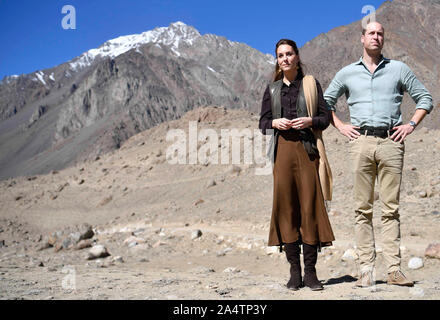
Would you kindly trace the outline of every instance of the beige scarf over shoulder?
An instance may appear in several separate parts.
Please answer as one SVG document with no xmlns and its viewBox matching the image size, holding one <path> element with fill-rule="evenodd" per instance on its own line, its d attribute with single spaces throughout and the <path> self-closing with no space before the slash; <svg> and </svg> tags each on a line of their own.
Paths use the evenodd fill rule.
<svg viewBox="0 0 440 320">
<path fill-rule="evenodd" d="M 332 200 L 332 174 L 330 166 L 326 155 L 324 143 L 322 136 L 322 130 L 312 130 L 316 138 L 317 142 L 317 146 L 319 153 L 320 157 L 319 164 L 319 176 L 324 199 L 328 201 Z M 318 107 L 318 93 L 316 83 L 314 77 L 310 75 L 306 75 L 303 79 L 304 94 L 307 106 L 308 113 L 311 118 L 316 115 Z"/>
</svg>

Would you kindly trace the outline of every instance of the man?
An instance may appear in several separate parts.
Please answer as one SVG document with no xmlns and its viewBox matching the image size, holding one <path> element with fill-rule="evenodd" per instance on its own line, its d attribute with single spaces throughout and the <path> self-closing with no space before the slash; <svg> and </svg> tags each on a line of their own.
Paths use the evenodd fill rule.
<svg viewBox="0 0 440 320">
<path fill-rule="evenodd" d="M 413 282 L 401 272 L 399 201 L 404 153 L 404 140 L 433 108 L 432 97 L 426 89 L 417 79 L 408 66 L 401 62 L 384 58 L 382 52 L 384 41 L 384 29 L 380 23 L 370 22 L 362 32 L 363 56 L 359 61 L 343 68 L 335 76 L 325 93 L 324 97 L 332 113 L 332 123 L 342 134 L 350 139 L 350 157 L 352 162 L 354 179 L 355 229 L 356 244 L 359 257 L 361 273 L 356 285 L 363 287 L 374 285 L 373 273 L 376 254 L 372 220 L 374 196 L 374 185 L 377 177 L 382 211 L 383 256 L 388 270 L 387 284 L 413 286 Z M 416 110 L 410 122 L 403 124 L 400 108 L 404 91 L 408 92 L 417 105 Z M 350 114 L 351 124 L 344 123 L 336 116 L 334 107 L 341 94 L 346 94 Z"/>
</svg>

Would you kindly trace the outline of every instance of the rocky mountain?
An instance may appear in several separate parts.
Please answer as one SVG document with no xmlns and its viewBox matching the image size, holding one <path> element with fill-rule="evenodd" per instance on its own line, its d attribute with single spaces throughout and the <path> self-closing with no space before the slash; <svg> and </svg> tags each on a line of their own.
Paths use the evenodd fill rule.
<svg viewBox="0 0 440 320">
<path fill-rule="evenodd" d="M 210 34 L 202 35 L 195 29 L 179 21 L 167 27 L 162 27 L 136 35 L 124 36 L 108 41 L 96 49 L 92 49 L 78 57 L 59 66 L 25 75 L 5 77 L 0 84 L 0 178 L 17 175 L 44 172 L 65 167 L 74 161 L 94 157 L 120 146 L 122 142 L 134 134 L 162 122 L 178 118 L 185 112 L 199 106 L 213 105 L 257 110 L 261 93 L 266 85 L 273 67 L 274 59 L 244 44 L 230 41 L 223 37 Z"/>
<path fill-rule="evenodd" d="M 241 108 L 258 113 L 262 94 L 270 78 L 274 63 L 274 57 L 260 52 L 242 43 L 230 41 L 223 37 L 210 34 L 201 35 L 196 29 L 181 22 L 176 22 L 167 27 L 162 27 L 136 35 L 123 36 L 109 41 L 59 66 L 25 75 L 5 77 L 0 83 L 0 179 L 19 175 L 38 174 L 60 169 L 79 161 L 95 158 L 120 146 L 128 138 L 157 124 L 179 118 L 186 112 L 200 106 L 214 105 L 229 108 Z M 436 108 L 422 123 L 429 128 L 440 128 L 440 95 L 436 89 L 440 86 L 437 52 L 440 48 L 440 23 L 437 17 L 440 13 L 440 0 L 394 0 L 385 2 L 376 12 L 376 19 L 384 24 L 386 33 L 385 56 L 406 62 L 432 94 Z M 360 41 L 361 20 L 320 35 L 300 48 L 300 53 L 309 73 L 315 75 L 325 90 L 336 72 L 345 65 L 357 61 L 363 52 Z M 402 105 L 405 121 L 414 113 L 414 104 L 407 94 Z M 339 103 L 340 117 L 347 119 L 347 109 L 342 98 Z"/>
<path fill-rule="evenodd" d="M 438 53 L 440 49 L 440 21 L 438 17 L 440 13 L 440 0 L 394 0 L 385 2 L 376 12 L 376 20 L 384 25 L 385 34 L 384 56 L 404 62 L 411 68 L 421 82 L 425 85 L 432 95 L 435 105 L 434 112 L 425 118 L 422 125 L 431 128 L 440 128 L 440 94 L 438 90 L 440 86 L 440 75 Z M 336 28 L 327 33 L 320 35 L 307 43 L 299 50 L 308 71 L 317 77 L 323 87 L 327 88 L 335 73 L 348 64 L 358 61 L 362 54 L 362 46 L 360 41 L 362 28 L 361 20 L 348 25 Z M 405 120 L 409 120 L 413 113 L 415 105 L 410 96 L 405 94 L 402 110 Z M 347 118 L 345 99 L 340 98 L 339 109 L 346 120 Z"/>
</svg>

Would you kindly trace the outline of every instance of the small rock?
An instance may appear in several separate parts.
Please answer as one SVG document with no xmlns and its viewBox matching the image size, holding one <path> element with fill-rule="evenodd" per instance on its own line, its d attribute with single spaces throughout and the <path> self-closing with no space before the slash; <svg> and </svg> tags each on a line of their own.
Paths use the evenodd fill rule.
<svg viewBox="0 0 440 320">
<path fill-rule="evenodd" d="M 440 243 L 433 243 L 429 244 L 425 251 L 425 257 L 429 258 L 433 258 L 440 259 Z"/>
<path fill-rule="evenodd" d="M 432 211 L 431 214 L 436 216 L 439 215 L 440 215 L 440 212 L 436 210 L 434 211 Z"/>
<path fill-rule="evenodd" d="M 206 185 L 206 188 L 209 188 L 218 184 L 216 182 L 214 179 L 212 179 L 208 181 Z"/>
<path fill-rule="evenodd" d="M 271 246 L 266 248 L 266 253 L 267 255 L 271 255 L 277 253 L 278 251 L 278 247 L 274 246 Z"/>
<path fill-rule="evenodd" d="M 354 261 L 358 259 L 358 256 L 355 250 L 350 248 L 346 250 L 341 258 L 342 261 Z"/>
<path fill-rule="evenodd" d="M 227 294 L 231 293 L 232 289 L 230 288 L 227 288 L 223 289 L 216 289 L 215 292 L 216 292 L 220 295 L 229 295 Z"/>
<path fill-rule="evenodd" d="M 427 192 L 425 191 L 420 191 L 418 194 L 419 197 L 422 198 L 426 198 L 427 196 Z"/>
<path fill-rule="evenodd" d="M 225 269 L 222 271 L 225 273 L 238 273 L 241 271 L 238 268 L 234 267 L 229 267 Z"/>
<path fill-rule="evenodd" d="M 414 270 L 422 268 L 424 266 L 423 261 L 421 258 L 417 257 L 412 257 L 408 263 L 408 266 L 409 268 Z"/>
<path fill-rule="evenodd" d="M 432 198 L 436 193 L 437 192 L 433 189 L 427 191 L 427 196 L 428 198 Z"/>
<path fill-rule="evenodd" d="M 123 263 L 124 261 L 122 257 L 121 256 L 117 256 L 113 258 L 112 261 L 116 263 Z"/>
<path fill-rule="evenodd" d="M 62 244 L 63 249 L 69 249 L 72 245 L 73 247 L 73 242 L 71 238 L 69 237 L 68 237 L 63 240 L 61 246 Z"/>
<path fill-rule="evenodd" d="M 215 271 L 214 269 L 203 266 L 198 266 L 191 270 L 190 272 L 196 274 L 207 274 L 214 273 Z"/>
<path fill-rule="evenodd" d="M 99 259 L 95 261 L 95 266 L 98 268 L 105 268 L 108 266 L 100 259 Z"/>
<path fill-rule="evenodd" d="M 340 213 L 338 211 L 334 210 L 330 210 L 328 213 L 329 216 L 340 216 Z"/>
<path fill-rule="evenodd" d="M 85 181 L 86 180 L 82 179 L 78 182 L 78 185 L 82 185 Z"/>
<path fill-rule="evenodd" d="M 37 246 L 37 251 L 41 251 L 49 248 L 52 247 L 49 243 L 45 242 L 41 243 L 43 244 Z"/>
<path fill-rule="evenodd" d="M 100 201 L 98 205 L 101 206 L 103 206 L 110 202 L 113 199 L 111 195 L 109 196 L 104 198 Z"/>
<path fill-rule="evenodd" d="M 137 237 L 139 235 L 144 233 L 145 232 L 145 228 L 138 228 L 140 229 L 136 229 L 135 232 L 134 230 L 132 234 Z"/>
<path fill-rule="evenodd" d="M 202 231 L 200 230 L 195 230 L 193 231 L 192 231 L 191 235 L 191 239 L 193 240 L 198 238 L 202 236 Z"/>
<path fill-rule="evenodd" d="M 124 240 L 124 244 L 130 247 L 143 243 L 144 243 L 148 242 L 143 238 L 132 236 Z"/>
<path fill-rule="evenodd" d="M 78 229 L 79 234 L 80 232 L 80 236 L 79 240 L 89 239 L 93 237 L 95 233 L 94 232 L 92 226 L 86 223 L 85 223 L 81 225 L 80 225 Z"/>
<path fill-rule="evenodd" d="M 216 284 L 211 283 L 204 288 L 209 289 L 217 289 L 218 287 L 218 285 Z"/>
<path fill-rule="evenodd" d="M 5 247 L 5 240 L 0 240 L 0 248 Z"/>
<path fill-rule="evenodd" d="M 246 249 L 250 250 L 251 248 L 252 250 L 252 243 L 243 242 L 239 242 L 236 244 L 237 248 Z"/>
<path fill-rule="evenodd" d="M 160 241 L 158 241 L 151 246 L 154 248 L 156 248 L 163 245 L 165 245 L 168 243 L 158 240 Z"/>
<path fill-rule="evenodd" d="M 63 249 L 63 247 L 62 243 L 57 243 L 54 248 L 54 251 L 57 252 L 58 252 Z"/>
<path fill-rule="evenodd" d="M 142 238 L 133 236 L 130 236 L 130 237 L 124 240 L 124 244 L 130 247 L 140 244 L 146 243 L 146 240 Z"/>
<path fill-rule="evenodd" d="M 92 260 L 94 259 L 106 257 L 110 255 L 107 250 L 103 245 L 94 245 L 89 251 L 87 258 L 87 260 Z"/>
<path fill-rule="evenodd" d="M 75 247 L 75 250 L 83 250 L 81 249 L 92 247 L 92 241 L 90 239 L 87 239 L 79 241 Z"/>
<path fill-rule="evenodd" d="M 194 204 L 196 206 L 199 204 L 203 203 L 205 201 L 202 199 L 197 200 Z"/>
<path fill-rule="evenodd" d="M 233 249 L 229 247 L 227 248 L 226 248 L 217 252 L 216 255 L 218 257 L 223 256 L 227 255 L 225 254 Z"/>
</svg>

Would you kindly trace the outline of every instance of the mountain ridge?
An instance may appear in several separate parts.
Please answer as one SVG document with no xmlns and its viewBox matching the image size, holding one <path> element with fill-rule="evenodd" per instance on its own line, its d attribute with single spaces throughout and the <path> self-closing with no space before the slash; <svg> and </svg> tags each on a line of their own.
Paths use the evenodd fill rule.
<svg viewBox="0 0 440 320">
<path fill-rule="evenodd" d="M 21 76 L 7 76 L 0 84 L 0 179 L 18 175 L 35 174 L 61 169 L 76 162 L 94 158 L 120 147 L 125 140 L 137 133 L 161 123 L 179 118 L 188 111 L 201 106 L 215 106 L 259 112 L 263 92 L 270 80 L 275 60 L 273 56 L 262 53 L 245 44 L 231 41 L 223 37 L 210 34 L 201 35 L 196 29 L 181 22 L 176 22 L 167 27 L 160 27 L 138 34 L 117 37 L 58 66 Z M 440 23 L 436 17 L 440 12 L 440 0 L 396 0 L 385 2 L 376 12 L 377 20 L 385 25 L 386 35 L 384 56 L 405 62 L 432 94 L 435 104 L 434 111 L 423 121 L 422 126 L 439 129 L 440 95 L 436 89 L 440 84 L 436 53 L 440 47 Z M 313 74 L 320 82 L 324 90 L 339 69 L 358 60 L 362 53 L 360 38 L 362 24 L 358 21 L 331 30 L 318 36 L 299 49 L 308 73 Z M 416 106 L 406 94 L 402 106 L 403 121 L 408 121 Z M 341 118 L 347 120 L 348 111 L 343 97 L 336 106 Z"/>
</svg>

